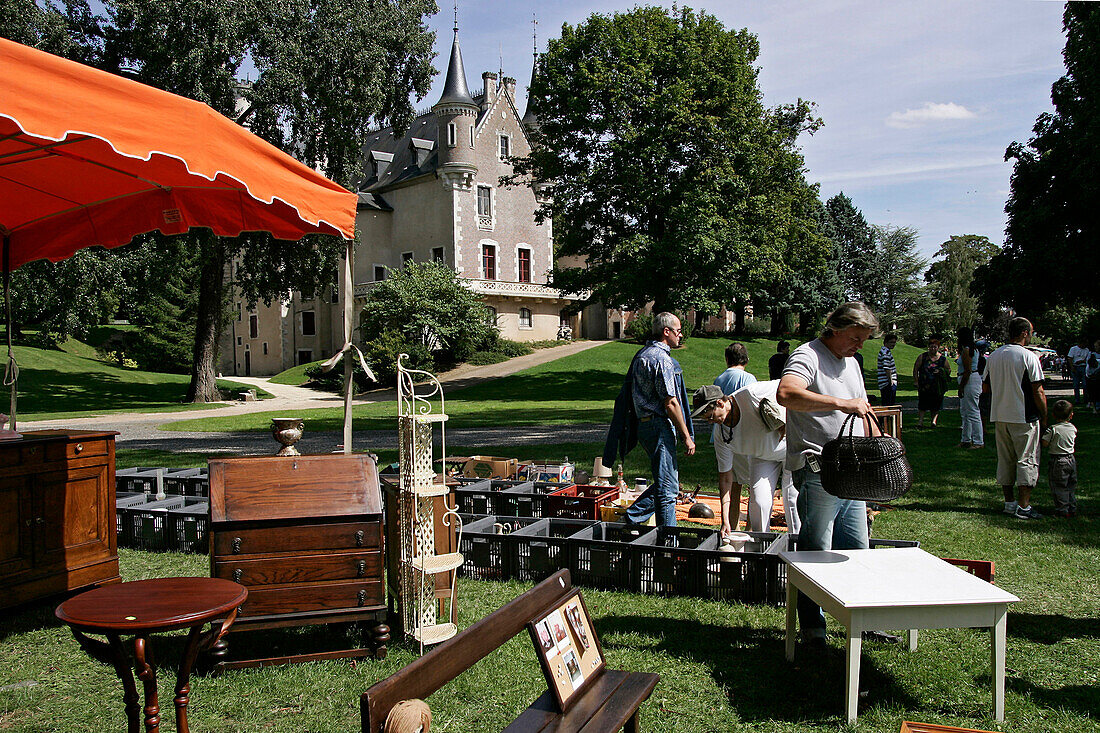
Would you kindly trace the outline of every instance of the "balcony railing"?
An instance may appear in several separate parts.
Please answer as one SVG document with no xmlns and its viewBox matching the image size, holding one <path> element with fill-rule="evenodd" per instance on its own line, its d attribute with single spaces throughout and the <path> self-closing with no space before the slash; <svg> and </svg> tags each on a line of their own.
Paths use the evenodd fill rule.
<svg viewBox="0 0 1100 733">
<path fill-rule="evenodd" d="M 460 281 L 477 294 L 488 295 L 576 300 L 584 299 L 586 294 L 578 295 L 574 294 L 564 295 L 557 289 L 546 284 L 467 278 L 460 278 Z M 364 297 L 378 283 L 374 282 L 356 284 L 354 291 L 355 297 L 359 298 Z"/>
</svg>

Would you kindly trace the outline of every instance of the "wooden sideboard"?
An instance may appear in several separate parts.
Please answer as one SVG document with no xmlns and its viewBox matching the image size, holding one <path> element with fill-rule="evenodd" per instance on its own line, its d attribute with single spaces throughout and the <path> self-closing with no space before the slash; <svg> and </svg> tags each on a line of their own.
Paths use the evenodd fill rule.
<svg viewBox="0 0 1100 733">
<path fill-rule="evenodd" d="M 26 431 L 22 439 L 0 443 L 0 589 L 0 608 L 14 606 L 54 594 L 100 584 L 120 582 L 115 521 L 115 432 L 62 430 Z"/>
<path fill-rule="evenodd" d="M 385 656 L 389 633 L 383 572 L 382 505 L 375 462 L 366 455 L 315 455 L 291 457 L 251 457 L 210 460 L 209 465 L 211 520 L 211 576 L 242 583 L 250 590 L 232 632 L 303 625 L 372 621 L 372 647 L 229 662 L 225 645 L 213 652 L 219 669 L 353 656 Z"/>
</svg>

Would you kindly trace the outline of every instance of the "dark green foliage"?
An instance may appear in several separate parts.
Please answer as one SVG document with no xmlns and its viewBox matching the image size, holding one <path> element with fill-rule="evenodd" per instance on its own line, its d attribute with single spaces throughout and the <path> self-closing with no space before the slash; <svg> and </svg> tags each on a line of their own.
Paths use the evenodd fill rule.
<svg viewBox="0 0 1100 733">
<path fill-rule="evenodd" d="M 320 363 L 309 365 L 304 372 L 309 381 L 309 386 L 329 391 L 342 393 L 344 388 L 344 373 L 343 360 L 328 371 L 324 371 Z M 379 385 L 368 377 L 361 367 L 357 358 L 352 358 L 354 387 L 356 391 L 362 391 Z M 378 372 L 373 365 L 372 371 Z M 346 354 L 344 358 L 349 358 Z"/>
<path fill-rule="evenodd" d="M 1066 74 L 1052 85 L 1051 98 L 1056 111 L 1039 115 L 1027 145 L 1015 141 L 1006 151 L 1006 159 L 1015 161 L 1006 208 L 1008 216 L 1004 250 L 979 270 L 977 286 L 985 313 L 992 314 L 1002 305 L 1012 305 L 1020 314 L 1033 315 L 1054 304 L 1100 304 L 1100 290 L 1096 286 L 1096 274 L 1100 269 L 1100 220 L 1096 215 L 1100 184 L 1095 171 L 1100 170 L 1100 7 L 1095 3 L 1067 2 L 1064 14 Z"/>
<path fill-rule="evenodd" d="M 953 333 L 960 327 L 973 327 L 978 321 L 979 315 L 977 298 L 971 293 L 975 270 L 988 262 L 1000 249 L 986 237 L 977 235 L 952 236 L 934 255 L 938 259 L 931 264 L 925 274 L 925 280 L 932 284 L 935 296 L 947 308 L 940 328 L 947 333 Z"/>
<path fill-rule="evenodd" d="M 186 374 L 191 370 L 198 299 L 194 286 L 200 271 L 200 254 L 191 248 L 191 236 L 165 237 L 158 235 L 144 245 L 134 248 L 126 262 L 135 296 L 127 307 L 131 323 L 141 326 L 141 330 L 130 335 L 124 341 L 126 352 L 144 370 Z"/>
<path fill-rule="evenodd" d="M 367 294 L 360 322 L 360 331 L 363 341 L 368 343 L 387 331 L 398 333 L 407 344 L 420 344 L 434 350 L 437 364 L 466 361 L 476 350 L 491 350 L 498 337 L 496 327 L 488 323 L 489 314 L 481 299 L 461 283 L 454 270 L 441 263 L 425 262 L 411 264 L 399 271 L 391 271 L 390 277 L 374 286 Z"/>
<path fill-rule="evenodd" d="M 652 314 L 646 313 L 638 313 L 624 329 L 623 336 L 628 339 L 640 344 L 646 343 L 651 337 L 653 318 Z"/>
<path fill-rule="evenodd" d="M 435 366 L 431 352 L 421 343 L 409 342 L 398 330 L 386 329 L 363 345 L 364 356 L 381 384 L 388 385 L 396 385 L 398 356 L 406 353 L 409 357 L 403 362 L 406 368 L 432 371 Z"/>
<path fill-rule="evenodd" d="M 490 350 L 476 351 L 467 360 L 470 364 L 479 365 L 485 365 L 503 362 L 513 358 L 533 353 L 534 348 L 526 343 L 500 338 L 495 343 Z"/>
<path fill-rule="evenodd" d="M 80 251 L 67 260 L 57 263 L 42 260 L 29 263 L 11 273 L 11 288 L 13 333 L 17 336 L 22 328 L 32 328 L 38 331 L 38 344 L 53 348 L 70 337 L 84 338 L 92 327 L 106 322 L 114 317 L 126 292 L 121 261 L 114 254 L 99 248 Z"/>
<path fill-rule="evenodd" d="M 877 256 L 873 231 L 861 212 L 844 193 L 840 192 L 825 202 L 825 213 L 828 220 L 828 232 L 835 245 L 834 257 L 842 291 L 842 299 L 849 300 L 871 301 L 878 286 L 877 280 L 883 265 Z"/>
<path fill-rule="evenodd" d="M 532 156 L 516 162 L 512 183 L 545 185 L 552 196 L 538 213 L 541 220 L 553 219 L 558 256 L 583 256 L 586 265 L 556 270 L 553 283 L 569 292 L 587 292 L 605 304 L 636 309 L 652 301 L 656 311 L 694 308 L 713 313 L 723 304 L 749 299 L 784 277 L 788 248 L 824 246 L 809 216 L 815 197 L 802 178 L 802 158 L 796 147 L 797 134 L 818 126 L 806 101 L 766 110 L 757 83 L 758 39 L 746 30 L 727 30 L 715 17 L 704 12 L 643 7 L 631 11 L 590 17 L 577 26 L 565 25 L 539 62 L 531 93 L 532 107 L 541 122 Z"/>
</svg>

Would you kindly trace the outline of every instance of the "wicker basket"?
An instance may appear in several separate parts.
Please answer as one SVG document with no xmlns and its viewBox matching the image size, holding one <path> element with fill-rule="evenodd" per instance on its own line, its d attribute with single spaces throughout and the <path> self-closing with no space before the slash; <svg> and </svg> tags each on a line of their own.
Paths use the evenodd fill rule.
<svg viewBox="0 0 1100 733">
<path fill-rule="evenodd" d="M 823 445 L 820 476 L 823 490 L 841 499 L 887 502 L 898 498 L 908 492 L 912 484 L 912 471 L 905 457 L 906 452 L 901 440 L 881 434 L 877 436 L 853 436 L 856 414 L 850 414 L 843 422 L 837 437 Z M 868 417 L 878 425 L 878 419 L 871 413 Z"/>
</svg>

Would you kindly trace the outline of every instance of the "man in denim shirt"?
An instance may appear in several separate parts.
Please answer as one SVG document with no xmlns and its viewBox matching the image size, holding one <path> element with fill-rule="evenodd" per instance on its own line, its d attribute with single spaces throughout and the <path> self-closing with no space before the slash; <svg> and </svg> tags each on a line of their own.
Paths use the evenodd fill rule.
<svg viewBox="0 0 1100 733">
<path fill-rule="evenodd" d="M 671 355 L 671 349 L 679 346 L 682 339 L 681 323 L 674 314 L 663 312 L 654 317 L 652 339 L 634 358 L 632 396 L 635 413 L 638 420 L 638 440 L 650 458 L 654 483 L 631 506 L 626 514 L 627 522 L 644 523 L 656 512 L 658 525 L 676 526 L 675 510 L 679 487 L 676 451 L 677 432 L 683 437 L 688 455 L 695 454 L 692 423 L 687 417 L 687 394 L 680 365 Z"/>
</svg>

